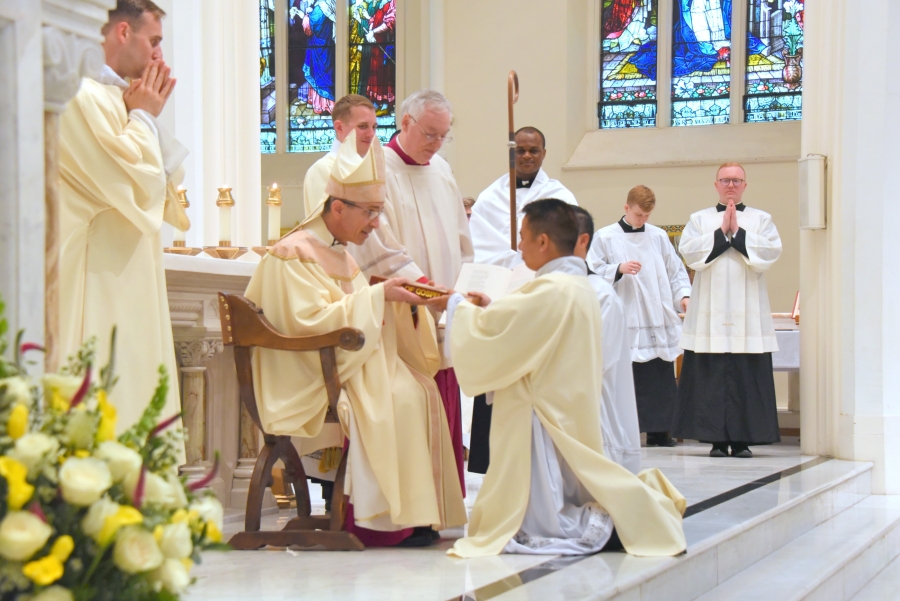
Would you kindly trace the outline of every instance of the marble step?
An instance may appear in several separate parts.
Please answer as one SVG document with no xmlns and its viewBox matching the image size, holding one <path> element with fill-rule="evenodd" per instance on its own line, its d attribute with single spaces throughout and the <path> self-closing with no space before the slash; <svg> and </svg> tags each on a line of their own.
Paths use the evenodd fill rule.
<svg viewBox="0 0 900 601">
<path fill-rule="evenodd" d="M 748 567 L 768 558 L 871 496 L 871 463 L 826 460 L 822 463 L 810 462 L 811 467 L 741 495 L 685 519 L 684 528 L 688 543 L 688 553 L 676 558 L 639 558 L 620 553 L 603 553 L 589 557 L 532 582 L 525 587 L 529 598 L 564 598 L 568 600 L 616 601 L 692 601 L 745 572 Z M 498 601 L 518 599 L 516 590 L 499 596 Z M 771 601 L 787 598 L 776 593 L 764 599 Z M 746 599 L 743 593 L 723 599 Z"/>
<path fill-rule="evenodd" d="M 700 597 L 696 601 L 721 601 L 737 599 L 749 601 L 771 601 L 775 599 L 790 601 L 845 601 L 851 599 L 884 568 L 900 554 L 900 497 L 870 496 L 777 550 Z"/>
<path fill-rule="evenodd" d="M 851 601 L 886 601 L 900 599 L 900 557 L 894 559 L 891 563 L 880 572 L 869 582 L 853 597 Z"/>
</svg>

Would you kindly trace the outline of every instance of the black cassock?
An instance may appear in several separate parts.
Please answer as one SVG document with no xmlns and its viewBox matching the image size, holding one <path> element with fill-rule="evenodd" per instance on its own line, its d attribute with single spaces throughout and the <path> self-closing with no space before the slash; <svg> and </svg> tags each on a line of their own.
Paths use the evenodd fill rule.
<svg viewBox="0 0 900 601">
<path fill-rule="evenodd" d="M 486 394 L 481 394 L 474 398 L 472 425 L 470 439 L 468 466 L 468 472 L 485 474 L 488 468 L 490 460 L 490 450 L 489 441 L 492 412 L 492 405 L 486 404 Z"/>
<path fill-rule="evenodd" d="M 671 429 L 672 436 L 711 443 L 734 442 L 752 445 L 776 443 L 780 441 L 771 353 L 695 353 L 686 349 L 678 389 L 678 400 Z"/>
<path fill-rule="evenodd" d="M 640 432 L 655 433 L 661 433 L 670 431 L 677 394 L 677 388 L 674 369 L 674 363 L 657 357 L 647 362 L 633 362 L 632 366 Z"/>
</svg>

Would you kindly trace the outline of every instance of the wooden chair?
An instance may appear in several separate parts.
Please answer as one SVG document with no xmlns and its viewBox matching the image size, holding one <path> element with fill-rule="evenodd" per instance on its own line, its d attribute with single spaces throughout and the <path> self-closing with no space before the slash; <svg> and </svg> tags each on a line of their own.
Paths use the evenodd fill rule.
<svg viewBox="0 0 900 601">
<path fill-rule="evenodd" d="M 233 549 L 254 550 L 268 545 L 310 547 L 319 545 L 328 550 L 363 550 L 364 546 L 355 535 L 343 530 L 347 504 L 344 494 L 344 483 L 347 461 L 346 452 L 338 467 L 332 499 L 330 516 L 312 516 L 305 472 L 298 453 L 289 436 L 278 436 L 267 433 L 262 426 L 254 393 L 251 363 L 251 347 L 290 351 L 319 351 L 329 404 L 325 422 L 338 423 L 337 404 L 341 388 L 336 362 L 335 347 L 350 351 L 359 351 L 364 345 L 364 334 L 355 328 L 343 328 L 323 335 L 291 337 L 278 333 L 257 306 L 243 296 L 218 293 L 224 345 L 233 346 L 241 402 L 263 435 L 264 443 L 253 470 L 247 501 L 244 531 L 236 534 L 229 541 Z M 266 487 L 272 486 L 272 468 L 279 458 L 284 462 L 285 481 L 293 483 L 297 502 L 297 517 L 292 518 L 281 531 L 260 531 L 262 503 Z"/>
</svg>

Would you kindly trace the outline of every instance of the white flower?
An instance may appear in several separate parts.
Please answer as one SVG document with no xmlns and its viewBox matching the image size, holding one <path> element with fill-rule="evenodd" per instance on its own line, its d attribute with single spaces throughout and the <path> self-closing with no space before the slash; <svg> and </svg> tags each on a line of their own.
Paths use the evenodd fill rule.
<svg viewBox="0 0 900 601">
<path fill-rule="evenodd" d="M 133 474 L 138 475 L 142 464 L 142 459 L 139 453 L 128 447 L 115 441 L 105 441 L 100 444 L 94 454 L 94 456 L 107 462 L 109 468 L 114 482 L 120 482 L 124 480 L 129 476 Z"/>
<path fill-rule="evenodd" d="M 83 532 L 92 538 L 96 541 L 104 525 L 107 518 L 116 514 L 120 506 L 119 504 L 112 501 L 107 497 L 104 496 L 92 504 L 81 523 Z"/>
<path fill-rule="evenodd" d="M 39 594 L 31 598 L 31 601 L 74 601 L 74 597 L 71 591 L 62 586 L 55 585 L 41 591 Z"/>
<path fill-rule="evenodd" d="M 71 401 L 83 382 L 83 377 L 66 375 L 56 373 L 44 375 L 41 380 L 45 396 L 49 402 L 53 392 L 57 392 L 65 401 Z"/>
<path fill-rule="evenodd" d="M 155 473 L 147 471 L 144 477 L 144 484 L 142 504 L 147 503 L 155 504 L 167 509 L 176 509 L 184 506 L 179 504 L 180 500 L 179 491 L 167 480 Z M 139 479 L 139 472 L 128 475 L 123 483 L 126 494 L 132 501 Z M 181 489 L 181 496 L 184 495 L 181 483 L 176 480 L 175 485 Z"/>
<path fill-rule="evenodd" d="M 30 407 L 32 402 L 31 385 L 27 380 L 21 377 L 12 377 L 8 378 L 0 379 L 0 387 L 6 386 L 5 395 L 14 399 L 15 403 Z"/>
<path fill-rule="evenodd" d="M 54 438 L 42 433 L 36 432 L 25 434 L 16 440 L 15 447 L 9 452 L 9 456 L 17 460 L 26 466 L 31 474 L 34 475 L 42 463 L 51 457 L 55 456 L 59 447 L 58 441 Z"/>
<path fill-rule="evenodd" d="M 795 0 L 787 0 L 783 5 L 783 9 L 789 13 L 792 17 L 796 15 L 803 7 L 802 3 Z"/>
<path fill-rule="evenodd" d="M 68 422 L 66 425 L 65 432 L 69 439 L 69 443 L 77 449 L 90 449 L 94 442 L 99 417 L 83 409 L 85 408 L 83 404 L 70 413 Z"/>
<path fill-rule="evenodd" d="M 191 537 L 191 531 L 187 522 L 178 522 L 163 526 L 161 536 L 158 541 L 161 551 L 166 558 L 175 559 L 182 559 L 191 555 L 193 548 Z"/>
<path fill-rule="evenodd" d="M 159 568 L 151 574 L 151 578 L 160 583 L 166 590 L 175 595 L 180 594 L 190 583 L 190 578 L 188 569 L 183 561 L 176 559 L 166 559 Z"/>
<path fill-rule="evenodd" d="M 188 503 L 187 496 L 184 485 L 181 481 L 176 473 L 172 472 L 167 475 L 166 478 L 171 488 L 172 494 L 172 498 L 171 503 L 166 507 L 169 509 L 180 509 L 186 507 Z"/>
<path fill-rule="evenodd" d="M 52 528 L 32 513 L 24 511 L 13 511 L 8 513 L 0 524 L 0 556 L 12 561 L 26 561 L 45 545 L 53 532 Z"/>
<path fill-rule="evenodd" d="M 132 574 L 157 569 L 163 562 L 163 555 L 159 548 L 153 535 L 141 526 L 126 526 L 119 530 L 114 548 L 113 557 L 115 565 L 124 572 Z"/>
<path fill-rule="evenodd" d="M 112 485 L 112 477 L 108 466 L 103 460 L 92 457 L 84 458 L 68 458 L 59 470 L 59 480 L 63 498 L 69 503 L 79 506 L 88 506 L 98 500 Z"/>
<path fill-rule="evenodd" d="M 221 503 L 213 496 L 209 495 L 198 500 L 191 504 L 188 510 L 197 510 L 200 516 L 203 521 L 212 521 L 221 531 L 223 527 L 224 512 Z"/>
</svg>

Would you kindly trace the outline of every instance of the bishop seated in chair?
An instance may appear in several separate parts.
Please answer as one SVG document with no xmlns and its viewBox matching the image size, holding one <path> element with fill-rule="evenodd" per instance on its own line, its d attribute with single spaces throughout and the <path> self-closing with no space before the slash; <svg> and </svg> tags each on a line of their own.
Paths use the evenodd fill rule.
<svg viewBox="0 0 900 601">
<path fill-rule="evenodd" d="M 366 341 L 360 352 L 337 351 L 337 366 L 343 390 L 337 407 L 345 438 L 349 439 L 346 484 L 350 505 L 345 526 L 367 546 L 424 546 L 437 539 L 436 530 L 465 524 L 466 515 L 445 412 L 433 377 L 440 363 L 433 318 L 427 310 L 415 311 L 422 299 L 402 287 L 406 280 L 396 277 L 371 287 L 346 248 L 348 244 L 362 244 L 378 226 L 384 206 L 384 161 L 382 148 L 376 137 L 366 156 L 360 159 L 353 133 L 340 149 L 326 187 L 327 196 L 299 227 L 280 240 L 262 260 L 247 289 L 246 297 L 258 305 L 276 329 L 289 336 L 321 334 L 348 326 L 362 330 Z M 253 378 L 260 417 L 266 433 L 310 438 L 319 436 L 328 408 L 327 393 L 318 355 L 256 348 L 252 358 Z M 323 442 L 324 446 L 340 446 L 341 440 Z"/>
</svg>

